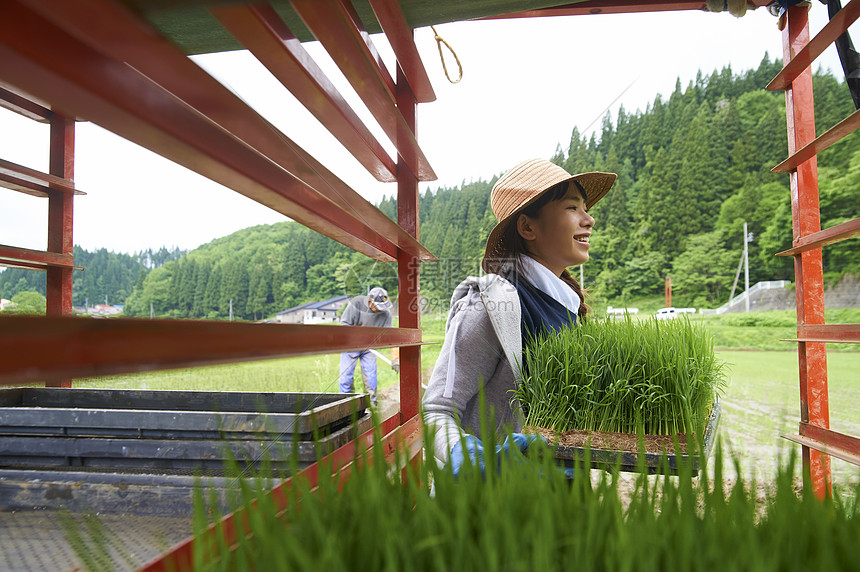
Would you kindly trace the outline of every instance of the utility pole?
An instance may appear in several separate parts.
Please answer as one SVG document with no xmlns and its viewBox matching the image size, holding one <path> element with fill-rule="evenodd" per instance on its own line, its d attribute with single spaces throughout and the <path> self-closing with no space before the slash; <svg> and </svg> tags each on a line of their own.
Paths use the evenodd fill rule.
<svg viewBox="0 0 860 572">
<path fill-rule="evenodd" d="M 664 289 L 665 301 L 665 307 L 671 307 L 672 302 L 671 300 L 672 296 L 672 292 L 671 277 L 667 276 L 665 279 Z"/>
<path fill-rule="evenodd" d="M 728 304 L 731 305 L 738 282 L 742 266 L 745 268 L 745 311 L 749 313 L 749 275 L 748 252 L 748 248 L 747 244 L 753 242 L 754 234 L 748 232 L 747 223 L 744 221 L 744 244 L 741 257 L 731 291 Z"/>
<path fill-rule="evenodd" d="M 150 319 L 153 319 L 154 315 L 154 309 L 153 304 L 154 303 L 150 302 Z"/>
<path fill-rule="evenodd" d="M 229 302 L 229 321 L 233 321 L 233 314 L 232 299 L 230 299 Z"/>
<path fill-rule="evenodd" d="M 584 278 L 584 265 L 580 265 L 580 287 L 583 288 L 585 287 Z"/>
<path fill-rule="evenodd" d="M 745 263 L 745 312 L 750 312 L 749 287 L 749 274 L 748 251 L 748 244 L 750 241 L 750 237 L 748 231 L 747 223 L 745 220 L 744 225 L 744 252 L 743 256 Z"/>
</svg>

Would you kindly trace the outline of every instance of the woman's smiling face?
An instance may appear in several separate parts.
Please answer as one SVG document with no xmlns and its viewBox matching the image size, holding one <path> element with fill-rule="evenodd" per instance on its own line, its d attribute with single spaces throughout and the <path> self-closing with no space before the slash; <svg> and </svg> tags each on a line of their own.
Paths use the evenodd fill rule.
<svg viewBox="0 0 860 572">
<path fill-rule="evenodd" d="M 553 200 L 542 207 L 536 219 L 522 213 L 517 221 L 517 227 L 526 244 L 529 254 L 559 277 L 567 266 L 580 265 L 588 260 L 589 241 L 594 220 L 586 211 L 586 201 L 574 185 L 570 185 L 564 196 L 558 200 Z"/>
</svg>

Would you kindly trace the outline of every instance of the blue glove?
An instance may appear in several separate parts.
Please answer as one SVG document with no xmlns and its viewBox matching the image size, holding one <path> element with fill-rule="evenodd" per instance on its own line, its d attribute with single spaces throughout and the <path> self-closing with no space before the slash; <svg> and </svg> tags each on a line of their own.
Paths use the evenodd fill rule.
<svg viewBox="0 0 860 572">
<path fill-rule="evenodd" d="M 459 475 L 461 469 L 466 462 L 466 456 L 470 459 L 472 465 L 478 467 L 483 476 L 485 472 L 484 448 L 480 440 L 472 435 L 467 435 L 454 445 L 449 453 L 449 460 L 455 477 Z M 514 433 L 507 437 L 503 444 L 496 446 L 497 458 L 500 462 L 502 456 L 510 456 L 512 451 L 521 456 L 535 440 L 544 438 L 537 435 L 528 435 L 520 433 Z"/>
</svg>

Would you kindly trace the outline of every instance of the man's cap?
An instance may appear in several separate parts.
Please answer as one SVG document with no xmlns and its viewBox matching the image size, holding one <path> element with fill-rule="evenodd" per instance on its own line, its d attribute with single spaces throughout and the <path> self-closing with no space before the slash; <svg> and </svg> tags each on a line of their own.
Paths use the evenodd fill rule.
<svg viewBox="0 0 860 572">
<path fill-rule="evenodd" d="M 392 307 L 392 303 L 388 296 L 387 292 L 384 288 L 376 287 L 371 289 L 368 296 L 369 301 L 373 302 L 377 309 L 381 311 L 388 310 Z"/>
</svg>

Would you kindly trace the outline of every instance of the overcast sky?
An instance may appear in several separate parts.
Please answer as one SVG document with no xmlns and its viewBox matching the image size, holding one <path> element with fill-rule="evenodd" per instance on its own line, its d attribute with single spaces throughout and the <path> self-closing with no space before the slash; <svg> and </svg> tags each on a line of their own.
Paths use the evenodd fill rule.
<svg viewBox="0 0 860 572">
<path fill-rule="evenodd" d="M 487 179 L 526 158 L 551 156 L 559 143 L 566 148 L 574 125 L 587 132 L 599 127 L 602 111 L 624 92 L 610 110 L 614 119 L 621 104 L 629 111 L 643 109 L 658 93 L 669 96 L 679 75 L 684 88 L 700 68 L 705 74 L 729 64 L 737 72 L 756 67 L 765 53 L 781 58 L 781 35 L 772 16 L 760 8 L 739 20 L 726 13 L 676 12 L 657 14 L 605 15 L 455 23 L 437 26 L 437 31 L 451 44 L 464 66 L 463 82 L 452 85 L 445 80 L 431 29 L 416 29 L 415 39 L 436 91 L 437 101 L 419 106 L 418 138 L 439 179 L 422 185 L 420 190 L 459 185 L 463 180 Z M 132 252 L 164 246 L 190 249 L 248 226 L 287 220 L 283 216 L 89 123 L 77 124 L 75 182 L 88 195 L 75 198 L 74 242 L 90 250 L 105 247 L 116 252 Z M 261 65 L 243 51 L 194 58 L 198 62 L 372 203 L 397 192 L 394 184 L 377 183 Z M 0 188 L 0 244 L 37 249 L 46 249 L 47 201 Z M 47 128 L 0 108 L 0 158 L 47 171 Z M 305 45 L 381 141 L 386 139 L 325 52 L 314 42 Z M 826 6 L 814 2 L 811 17 L 813 33 L 826 23 Z M 820 62 L 837 72 L 838 59 L 832 47 Z M 381 37 L 374 36 L 379 49 L 390 63 L 390 49 Z"/>
</svg>

